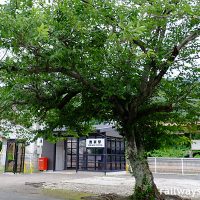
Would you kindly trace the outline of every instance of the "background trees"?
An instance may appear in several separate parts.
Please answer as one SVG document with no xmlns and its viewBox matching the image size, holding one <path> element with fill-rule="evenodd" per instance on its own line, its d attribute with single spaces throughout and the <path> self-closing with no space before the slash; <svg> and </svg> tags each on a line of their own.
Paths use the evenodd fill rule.
<svg viewBox="0 0 200 200">
<path fill-rule="evenodd" d="M 127 140 L 127 147 L 128 157 L 132 166 L 136 180 L 134 199 L 162 199 L 154 184 L 152 175 L 148 167 L 146 159 L 146 151 L 149 147 L 154 148 L 158 137 L 166 130 L 166 123 L 182 123 L 187 117 L 194 123 L 199 115 L 198 105 L 196 110 L 190 109 L 199 102 L 199 69 L 198 65 L 199 49 L 199 1 L 136 1 L 82 1 L 72 0 L 55 1 L 51 4 L 40 1 L 10 1 L 0 8 L 1 17 L 0 22 L 0 48 L 8 53 L 1 60 L 1 93 L 2 111 L 2 117 L 30 126 L 33 120 L 39 120 L 45 124 L 48 131 L 54 128 L 66 126 L 70 132 L 76 132 L 80 134 L 87 132 L 92 120 L 115 122 L 121 133 Z"/>
</svg>

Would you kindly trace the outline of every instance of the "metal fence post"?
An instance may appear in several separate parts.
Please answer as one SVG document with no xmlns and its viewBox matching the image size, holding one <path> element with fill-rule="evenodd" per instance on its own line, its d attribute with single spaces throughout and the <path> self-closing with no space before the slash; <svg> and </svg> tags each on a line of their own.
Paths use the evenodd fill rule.
<svg viewBox="0 0 200 200">
<path fill-rule="evenodd" d="M 181 162 L 182 170 L 182 174 L 184 174 L 184 167 L 183 162 L 183 158 L 181 158 Z"/>
</svg>

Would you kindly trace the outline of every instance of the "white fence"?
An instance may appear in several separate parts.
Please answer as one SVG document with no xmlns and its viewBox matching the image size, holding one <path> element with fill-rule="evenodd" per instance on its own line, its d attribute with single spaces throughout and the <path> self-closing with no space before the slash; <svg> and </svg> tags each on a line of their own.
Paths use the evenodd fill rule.
<svg viewBox="0 0 200 200">
<path fill-rule="evenodd" d="M 168 174 L 200 174 L 200 158 L 174 158 L 154 157 L 149 157 L 148 160 L 149 166 L 151 170 L 153 173 Z M 32 154 L 27 154 L 25 155 L 24 168 L 24 173 L 33 173 L 38 171 L 38 158 L 36 155 Z M 4 157 L 6 156 L 1 153 L 0 154 L 0 173 L 4 171 L 5 163 Z"/>
<path fill-rule="evenodd" d="M 148 160 L 149 166 L 152 172 L 155 173 L 160 173 L 165 174 L 163 173 L 172 174 L 200 174 L 200 159 L 198 158 L 165 158 L 161 157 L 157 158 L 149 157 Z"/>
</svg>

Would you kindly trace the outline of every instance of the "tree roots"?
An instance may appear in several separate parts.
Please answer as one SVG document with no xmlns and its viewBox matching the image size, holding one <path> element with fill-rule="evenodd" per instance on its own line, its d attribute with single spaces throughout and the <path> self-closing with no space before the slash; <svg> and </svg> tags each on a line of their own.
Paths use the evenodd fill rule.
<svg viewBox="0 0 200 200">
<path fill-rule="evenodd" d="M 87 200 L 131 200 L 131 197 L 127 197 L 114 194 L 101 194 L 103 195 L 93 196 L 83 197 L 80 199 Z M 162 194 L 163 200 L 192 200 L 188 198 L 184 198 L 176 195 L 168 195 Z"/>
</svg>

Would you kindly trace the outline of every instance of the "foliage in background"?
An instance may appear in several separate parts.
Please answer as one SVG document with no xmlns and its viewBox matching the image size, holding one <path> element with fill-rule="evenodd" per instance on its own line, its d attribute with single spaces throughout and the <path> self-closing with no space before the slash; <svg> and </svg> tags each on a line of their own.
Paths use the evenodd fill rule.
<svg viewBox="0 0 200 200">
<path fill-rule="evenodd" d="M 183 158 L 184 157 L 188 157 L 190 152 L 189 153 L 190 149 L 190 148 L 186 146 L 185 147 L 181 147 L 175 146 L 174 147 L 162 148 L 158 150 L 154 150 L 148 154 L 151 157 L 179 157 Z"/>
<path fill-rule="evenodd" d="M 1 48 L 4 53 L 0 63 L 1 67 L 1 82 L 5 83 L 0 87 L 1 97 L 2 119 L 7 118 L 15 123 L 30 127 L 34 121 L 45 124 L 47 137 L 51 137 L 51 130 L 58 127 L 67 126 L 71 132 L 82 134 L 88 132 L 92 120 L 105 121 L 115 121 L 122 127 L 123 117 L 119 117 L 118 113 L 123 111 L 127 117 L 132 104 L 132 113 L 135 106 L 144 122 L 144 115 L 152 115 L 150 119 L 159 120 L 170 123 L 189 124 L 199 120 L 199 74 L 198 61 L 199 40 L 195 40 L 199 33 L 198 24 L 198 3 L 186 1 L 180 3 L 176 2 L 160 1 L 155 4 L 135 1 L 118 4 L 108 1 L 103 2 L 93 1 L 93 6 L 82 1 L 56 1 L 52 4 L 47 4 L 42 1 L 35 1 L 11 0 L 7 5 L 1 6 L 1 37 L 0 42 Z M 174 113 L 157 115 L 156 112 L 171 110 L 172 105 Z"/>
<path fill-rule="evenodd" d="M 189 155 L 191 147 L 191 140 L 188 136 L 181 134 L 174 134 L 173 132 L 171 133 L 163 133 L 161 137 L 158 137 L 158 140 L 154 141 L 154 145 L 156 142 L 158 143 L 157 148 L 149 149 L 148 156 L 153 157 L 184 157 Z M 153 142 L 152 140 L 151 142 Z"/>
<path fill-rule="evenodd" d="M 194 158 L 200 158 L 200 151 L 198 151 L 194 156 Z"/>
</svg>

